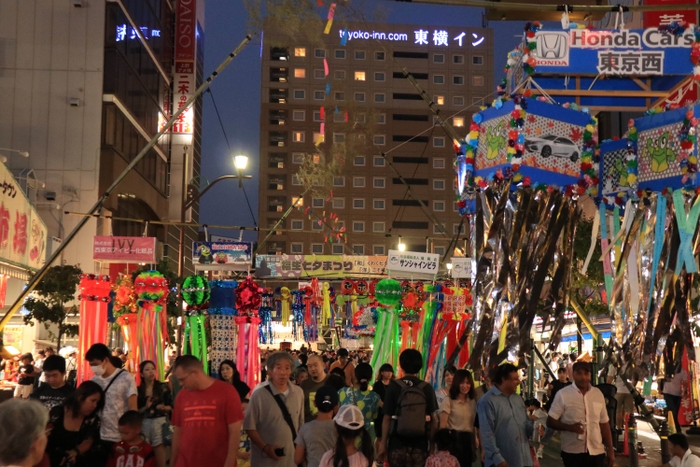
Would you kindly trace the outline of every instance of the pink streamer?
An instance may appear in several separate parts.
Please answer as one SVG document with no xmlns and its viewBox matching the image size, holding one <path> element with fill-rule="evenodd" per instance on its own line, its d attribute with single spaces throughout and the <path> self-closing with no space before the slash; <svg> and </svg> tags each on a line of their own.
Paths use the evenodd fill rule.
<svg viewBox="0 0 700 467">
<path fill-rule="evenodd" d="M 333 20 L 334 18 L 334 17 L 336 6 L 335 2 L 334 4 L 333 2 L 330 6 L 327 19 L 329 20 Z"/>
<path fill-rule="evenodd" d="M 248 357 L 246 371 L 246 383 L 253 389 L 260 381 L 260 359 L 258 341 L 258 331 L 261 320 L 257 317 L 252 317 L 249 325 L 248 334 Z"/>
<path fill-rule="evenodd" d="M 325 123 L 321 123 L 320 126 L 320 133 L 321 135 L 325 135 Z"/>
<path fill-rule="evenodd" d="M 326 77 L 329 75 L 329 66 L 326 58 L 323 59 L 324 68 L 324 72 Z"/>
<path fill-rule="evenodd" d="M 247 317 L 243 316 L 234 318 L 238 328 L 238 336 L 236 356 L 236 360 L 235 362 L 241 375 L 245 378 L 247 377 L 246 368 L 246 359 L 247 331 L 246 327 L 247 323 Z"/>
</svg>

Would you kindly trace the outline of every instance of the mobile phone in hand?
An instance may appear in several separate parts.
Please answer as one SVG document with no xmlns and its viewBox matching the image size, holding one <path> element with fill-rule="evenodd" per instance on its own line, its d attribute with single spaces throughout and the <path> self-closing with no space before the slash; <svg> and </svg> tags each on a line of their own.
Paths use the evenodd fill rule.
<svg viewBox="0 0 700 467">
<path fill-rule="evenodd" d="M 283 446 L 282 448 L 278 448 L 274 450 L 275 455 L 278 457 L 284 457 L 285 455 Z"/>
</svg>

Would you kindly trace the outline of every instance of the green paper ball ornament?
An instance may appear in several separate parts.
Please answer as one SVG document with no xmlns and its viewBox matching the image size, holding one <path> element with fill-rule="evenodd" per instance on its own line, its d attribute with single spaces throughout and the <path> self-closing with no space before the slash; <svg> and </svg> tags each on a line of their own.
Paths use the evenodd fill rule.
<svg viewBox="0 0 700 467">
<path fill-rule="evenodd" d="M 186 278 L 182 287 L 182 295 L 183 299 L 190 307 L 203 305 L 210 300 L 210 287 L 208 281 L 202 276 L 193 275 Z"/>
<path fill-rule="evenodd" d="M 402 295 L 402 290 L 401 285 L 397 280 L 391 279 L 383 279 L 376 285 L 375 292 L 376 299 L 381 305 L 395 307 L 401 299 Z"/>
</svg>

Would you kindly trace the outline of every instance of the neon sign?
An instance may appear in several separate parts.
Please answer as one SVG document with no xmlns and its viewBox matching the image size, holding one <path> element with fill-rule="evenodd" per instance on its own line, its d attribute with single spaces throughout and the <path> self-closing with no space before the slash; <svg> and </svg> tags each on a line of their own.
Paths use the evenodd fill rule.
<svg viewBox="0 0 700 467">
<path fill-rule="evenodd" d="M 137 39 L 138 35 L 135 28 L 129 26 L 125 24 L 121 24 L 116 26 L 116 37 L 114 41 L 119 42 L 123 41 L 127 39 Z M 151 37 L 160 37 L 161 31 L 156 29 L 151 29 L 149 35 L 149 28 L 144 26 L 139 28 L 143 36 L 147 40 Z"/>
<path fill-rule="evenodd" d="M 413 36 L 414 44 L 421 45 L 450 46 L 450 40 L 455 41 L 459 47 L 465 46 L 465 42 L 470 43 L 474 47 L 481 45 L 485 40 L 485 36 L 481 36 L 476 33 L 471 33 L 471 39 L 464 40 L 468 33 L 463 32 L 451 38 L 448 31 L 436 29 L 432 31 L 420 29 L 413 31 Z M 399 42 L 409 42 L 409 34 L 403 33 L 355 30 L 347 32 L 347 40 L 379 40 Z M 344 38 L 345 31 L 339 29 L 339 37 Z"/>
</svg>

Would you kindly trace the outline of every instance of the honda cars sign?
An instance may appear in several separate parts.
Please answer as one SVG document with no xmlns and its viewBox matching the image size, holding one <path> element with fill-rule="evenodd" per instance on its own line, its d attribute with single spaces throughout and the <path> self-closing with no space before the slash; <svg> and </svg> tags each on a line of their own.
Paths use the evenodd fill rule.
<svg viewBox="0 0 700 467">
<path fill-rule="evenodd" d="M 689 50 L 692 46 L 694 39 L 692 30 L 688 29 L 681 35 L 661 33 L 656 27 L 642 30 L 601 30 L 575 29 L 567 31 L 538 31 L 536 35 L 537 55 L 537 69 L 542 72 L 553 73 L 571 73 L 617 75 L 685 75 L 691 72 L 689 61 Z"/>
</svg>

